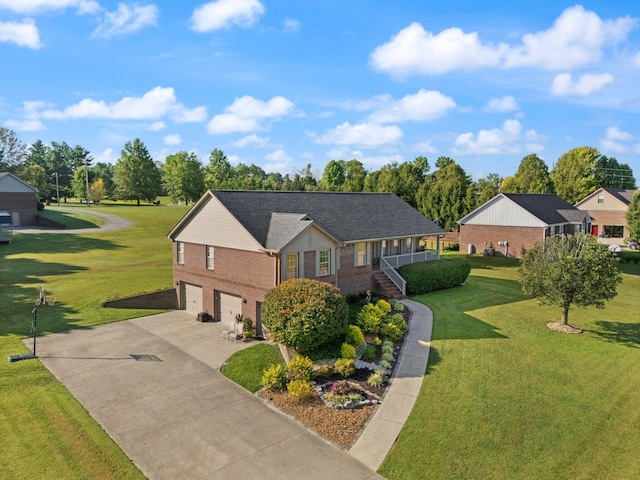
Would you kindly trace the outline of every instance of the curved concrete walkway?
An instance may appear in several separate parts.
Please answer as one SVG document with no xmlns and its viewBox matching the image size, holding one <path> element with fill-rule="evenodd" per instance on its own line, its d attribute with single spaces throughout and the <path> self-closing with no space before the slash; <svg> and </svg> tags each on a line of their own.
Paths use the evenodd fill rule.
<svg viewBox="0 0 640 480">
<path fill-rule="evenodd" d="M 92 215 L 104 219 L 105 223 L 99 227 L 93 228 L 71 229 L 59 229 L 48 227 L 34 226 L 14 227 L 13 230 L 16 233 L 41 233 L 64 234 L 76 234 L 95 233 L 107 231 L 112 231 L 124 229 L 132 225 L 131 221 L 115 215 L 93 210 L 89 207 L 60 208 L 56 207 L 46 207 L 52 210 L 64 212 L 80 212 L 87 215 Z"/>
<path fill-rule="evenodd" d="M 38 356 L 42 362 L 69 390 L 148 478 L 221 479 L 291 479 L 324 480 L 328 478 L 381 479 L 376 471 L 393 445 L 417 399 L 426 369 L 432 325 L 432 312 L 423 305 L 411 300 L 403 300 L 412 312 L 411 322 L 390 387 L 382 402 L 349 452 L 342 450 L 301 423 L 283 414 L 221 375 L 218 369 L 231 354 L 254 343 L 232 342 L 222 339 L 220 323 L 197 323 L 191 313 L 178 311 L 45 336 L 38 339 Z M 31 339 L 24 339 L 25 344 L 31 347 Z"/>
<path fill-rule="evenodd" d="M 390 387 L 385 396 L 382 403 L 369 421 L 363 432 L 348 453 L 375 471 L 379 468 L 388 453 L 395 442 L 418 397 L 426 370 L 428 359 L 432 332 L 433 316 L 431 310 L 424 305 L 412 300 L 401 300 L 403 304 L 411 310 L 411 319 L 397 365 L 392 378 Z"/>
</svg>

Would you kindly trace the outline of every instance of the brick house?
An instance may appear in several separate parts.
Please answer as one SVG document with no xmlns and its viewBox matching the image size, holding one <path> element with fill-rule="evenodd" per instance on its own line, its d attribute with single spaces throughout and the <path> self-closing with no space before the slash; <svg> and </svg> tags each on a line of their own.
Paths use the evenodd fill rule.
<svg viewBox="0 0 640 480">
<path fill-rule="evenodd" d="M 572 234 L 589 231 L 590 219 L 588 212 L 579 210 L 555 194 L 508 194 L 500 193 L 457 222 L 460 224 L 460 251 L 482 253 L 488 244 L 493 244 L 496 255 L 520 258 L 525 251 L 537 242 L 541 242 L 547 237 L 554 234 Z"/>
<path fill-rule="evenodd" d="M 6 211 L 10 213 L 12 217 L 13 226 L 27 225 L 36 223 L 37 209 L 37 190 L 33 187 L 11 173 L 7 172 L 0 172 L 0 211 Z"/>
<path fill-rule="evenodd" d="M 610 188 L 600 188 L 577 203 L 575 207 L 581 210 L 588 212 L 592 219 L 591 229 L 591 233 L 602 241 L 607 242 L 602 239 L 618 239 L 619 243 L 624 238 L 629 237 L 626 215 L 629 205 L 636 190 L 629 190 Z"/>
<path fill-rule="evenodd" d="M 394 194 L 385 193 L 303 192 L 279 191 L 220 191 L 208 190 L 168 234 L 173 243 L 173 263 L 174 281 L 180 308 L 196 313 L 205 312 L 230 326 L 238 313 L 254 319 L 260 334 L 260 309 L 267 293 L 284 280 L 299 277 L 318 279 L 336 285 L 345 295 L 363 292 L 373 287 L 375 275 L 399 276 L 395 270 L 399 265 L 438 258 L 438 251 L 421 251 L 419 240 L 426 236 L 440 237 L 444 231 Z"/>
</svg>

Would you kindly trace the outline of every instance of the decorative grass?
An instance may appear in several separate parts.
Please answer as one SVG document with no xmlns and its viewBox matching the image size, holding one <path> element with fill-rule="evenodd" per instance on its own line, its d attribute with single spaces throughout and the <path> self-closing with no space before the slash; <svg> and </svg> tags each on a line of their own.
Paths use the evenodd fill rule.
<svg viewBox="0 0 640 480">
<path fill-rule="evenodd" d="M 272 365 L 285 364 L 279 349 L 277 345 L 269 344 L 260 344 L 241 350 L 233 354 L 221 368 L 221 373 L 253 394 L 262 387 L 261 381 L 263 371 Z"/>
<path fill-rule="evenodd" d="M 23 234 L 15 231 L 13 244 L 0 244 L 0 440 L 0 478 L 56 478 L 73 479 L 96 478 L 144 478 L 138 470 L 113 441 L 70 394 L 37 359 L 10 363 L 5 360 L 8 356 L 28 352 L 21 339 L 29 336 L 33 307 L 37 299 L 39 286 L 45 288 L 49 297 L 56 297 L 55 306 L 42 305 L 38 313 L 38 333 L 42 334 L 107 323 L 160 312 L 156 310 L 104 309 L 101 304 L 108 298 L 172 286 L 171 243 L 165 236 L 188 209 L 183 207 L 102 205 L 90 208 L 132 219 L 134 225 L 126 230 L 85 234 Z M 78 218 L 91 211 L 86 207 L 78 207 Z"/>
<path fill-rule="evenodd" d="M 536 301 L 523 295 L 517 279 L 517 262 L 509 259 L 470 257 L 474 269 L 464 286 L 415 297 L 434 311 L 434 326 L 428 367 L 419 398 L 395 445 L 378 472 L 390 479 L 476 479 L 547 479 L 640 478 L 640 457 L 637 452 L 640 435 L 640 356 L 640 269 L 626 264 L 618 296 L 603 309 L 571 309 L 568 322 L 584 329 L 584 334 L 568 335 L 547 329 L 546 323 L 560 320 L 560 308 L 538 306 Z"/>
</svg>

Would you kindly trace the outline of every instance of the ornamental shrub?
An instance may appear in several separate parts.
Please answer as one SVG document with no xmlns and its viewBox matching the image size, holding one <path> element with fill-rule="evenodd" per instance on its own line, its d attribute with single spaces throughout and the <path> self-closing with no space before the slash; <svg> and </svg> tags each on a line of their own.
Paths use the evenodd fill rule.
<svg viewBox="0 0 640 480">
<path fill-rule="evenodd" d="M 377 304 L 368 304 L 363 306 L 357 316 L 356 323 L 361 329 L 365 333 L 375 334 L 378 333 L 381 320 L 387 314 L 378 307 Z"/>
<path fill-rule="evenodd" d="M 286 387 L 287 377 L 287 368 L 283 365 L 272 365 L 267 369 L 263 372 L 262 379 L 262 386 L 270 390 L 281 391 Z"/>
<path fill-rule="evenodd" d="M 399 272 L 407 282 L 407 294 L 414 295 L 422 294 L 437 290 L 455 287 L 464 283 L 470 273 L 471 268 L 469 262 L 464 259 L 458 259 L 456 258 L 422 262 L 405 265 L 399 268 Z"/>
<path fill-rule="evenodd" d="M 314 375 L 316 379 L 324 379 L 328 378 L 332 376 L 335 370 L 334 370 L 333 366 L 326 364 L 322 364 L 324 365 L 321 365 L 315 370 Z"/>
<path fill-rule="evenodd" d="M 404 336 L 407 330 L 407 324 L 404 318 L 401 314 L 394 314 L 384 318 L 380 326 L 380 333 L 382 337 L 387 339 L 394 343 L 400 341 Z"/>
<path fill-rule="evenodd" d="M 383 299 L 381 299 L 376 303 L 376 307 L 385 314 L 387 314 L 391 312 L 392 308 L 390 303 Z"/>
<path fill-rule="evenodd" d="M 346 359 L 354 359 L 357 357 L 356 350 L 354 346 L 347 343 L 343 343 L 341 347 L 341 358 Z"/>
<path fill-rule="evenodd" d="M 365 342 L 364 336 L 361 329 L 356 325 L 349 325 L 347 329 L 346 342 L 347 343 L 356 347 L 364 344 Z"/>
<path fill-rule="evenodd" d="M 314 365 L 312 360 L 305 356 L 299 355 L 291 359 L 287 367 L 287 379 L 290 381 L 299 380 L 308 381 L 312 378 Z"/>
<path fill-rule="evenodd" d="M 355 365 L 353 359 L 347 359 L 341 358 L 336 360 L 334 365 L 335 371 L 339 373 L 342 377 L 346 378 L 352 376 L 355 372 Z"/>
<path fill-rule="evenodd" d="M 314 389 L 309 381 L 301 380 L 293 380 L 288 383 L 287 386 L 289 397 L 293 400 L 297 402 L 301 402 L 305 401 L 309 399 L 313 396 L 315 390 Z"/>
<path fill-rule="evenodd" d="M 370 362 L 374 360 L 376 357 L 376 346 L 374 345 L 367 345 L 361 355 L 361 359 L 364 361 Z"/>
<path fill-rule="evenodd" d="M 378 369 L 371 373 L 367 380 L 367 383 L 373 386 L 380 387 L 384 384 L 385 380 L 385 374 L 384 370 L 380 369 Z"/>
<path fill-rule="evenodd" d="M 278 285 L 266 296 L 262 311 L 262 318 L 263 324 L 276 341 L 289 347 L 293 347 L 301 351 L 315 350 L 324 345 L 342 341 L 348 322 L 348 307 L 344 298 L 338 289 L 327 283 L 309 279 L 300 278 L 287 280 Z"/>
</svg>

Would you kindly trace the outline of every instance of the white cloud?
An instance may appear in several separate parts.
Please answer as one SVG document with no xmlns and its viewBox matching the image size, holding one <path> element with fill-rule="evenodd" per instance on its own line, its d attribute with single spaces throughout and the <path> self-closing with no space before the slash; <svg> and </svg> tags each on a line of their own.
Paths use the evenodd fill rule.
<svg viewBox="0 0 640 480">
<path fill-rule="evenodd" d="M 20 23 L 12 22 L 0 22 L 0 42 L 10 42 L 22 47 L 27 47 L 33 49 L 38 49 L 42 47 L 42 43 L 40 41 L 38 29 L 33 19 L 27 18 Z"/>
<path fill-rule="evenodd" d="M 347 121 L 333 129 L 326 132 L 315 139 L 315 143 L 322 144 L 351 145 L 355 145 L 360 147 L 369 148 L 397 142 L 403 135 L 402 130 L 396 126 L 383 126 L 369 123 L 352 125 Z"/>
<path fill-rule="evenodd" d="M 421 153 L 419 154 L 435 154 L 439 151 L 432 144 L 431 140 L 427 141 L 421 142 L 415 145 L 414 144 L 413 150 L 419 152 Z"/>
<path fill-rule="evenodd" d="M 207 3 L 195 9 L 192 18 L 192 30 L 199 32 L 207 32 L 231 27 L 233 25 L 237 25 L 241 27 L 251 27 L 256 23 L 265 10 L 263 4 L 257 0 L 220 0 Z"/>
<path fill-rule="evenodd" d="M 640 53 L 638 53 L 634 55 L 631 60 L 631 64 L 635 67 L 640 68 Z"/>
<path fill-rule="evenodd" d="M 215 115 L 208 124 L 207 129 L 210 134 L 224 134 L 238 132 L 249 132 L 259 130 L 261 127 L 260 120 L 271 118 L 276 118 L 288 115 L 294 110 L 294 104 L 285 98 L 280 96 L 274 97 L 266 102 L 254 98 L 250 96 L 237 97 L 232 104 L 225 108 L 225 113 Z"/>
<path fill-rule="evenodd" d="M 466 33 L 459 28 L 448 28 L 436 34 L 427 31 L 417 22 L 401 30 L 388 42 L 377 47 L 370 55 L 370 64 L 373 69 L 395 76 L 420 75 L 439 75 L 454 71 L 494 67 L 508 68 L 529 67 L 546 70 L 568 70 L 594 63 L 601 59 L 605 47 L 615 46 L 624 41 L 638 21 L 628 16 L 610 20 L 603 20 L 594 12 L 585 10 L 581 5 L 566 8 L 549 29 L 524 35 L 520 44 L 512 45 L 505 43 L 494 44 L 483 42 L 476 32 Z"/>
<path fill-rule="evenodd" d="M 104 18 L 92 34 L 92 38 L 111 38 L 115 36 L 125 35 L 133 33 L 147 26 L 157 25 L 158 9 L 155 4 L 143 5 L 134 4 L 131 6 L 120 3 L 116 11 L 112 12 L 106 12 Z"/>
<path fill-rule="evenodd" d="M 488 101 L 483 108 L 484 111 L 491 112 L 506 112 L 515 111 L 519 110 L 519 105 L 512 96 L 505 96 L 500 98 L 494 98 Z"/>
<path fill-rule="evenodd" d="M 118 156 L 114 152 L 112 148 L 109 148 L 97 154 L 92 154 L 93 158 L 96 163 L 107 163 L 114 164 L 117 162 Z"/>
<path fill-rule="evenodd" d="M 190 123 L 201 122 L 207 119 L 207 107 L 202 106 L 191 109 L 182 108 L 174 112 L 173 117 L 174 120 L 179 123 Z"/>
<path fill-rule="evenodd" d="M 182 140 L 179 134 L 172 134 L 172 135 L 168 135 L 163 138 L 163 143 L 166 145 L 178 145 L 182 143 Z"/>
<path fill-rule="evenodd" d="M 600 145 L 603 150 L 618 153 L 626 153 L 630 151 L 630 148 L 622 142 L 629 142 L 634 140 L 636 138 L 631 134 L 621 130 L 616 126 L 613 126 L 606 129 L 605 133 L 605 137 L 600 140 Z"/>
<path fill-rule="evenodd" d="M 156 121 L 149 125 L 148 129 L 151 131 L 159 131 L 165 129 L 167 126 L 165 122 L 163 121 Z"/>
<path fill-rule="evenodd" d="M 265 157 L 268 162 L 265 166 L 264 169 L 266 173 L 273 173 L 271 172 L 279 173 L 284 171 L 288 169 L 291 164 L 293 160 L 284 150 L 279 149 L 269 154 Z"/>
<path fill-rule="evenodd" d="M 523 152 L 522 140 L 526 142 L 525 148 L 527 152 L 543 150 L 544 146 L 540 143 L 545 139 L 533 130 L 529 130 L 522 134 L 522 126 L 518 120 L 506 120 L 500 128 L 489 130 L 480 130 L 476 136 L 471 132 L 458 135 L 454 143 L 453 152 L 458 155 L 475 154 L 517 154 Z"/>
<path fill-rule="evenodd" d="M 38 131 L 43 130 L 47 127 L 39 120 L 28 119 L 23 120 L 10 120 L 5 122 L 7 126 L 15 130 L 22 131 Z"/>
<path fill-rule="evenodd" d="M 173 87 L 166 88 L 158 86 L 146 93 L 141 97 L 125 97 L 117 102 L 111 103 L 89 99 L 84 99 L 74 105 L 67 107 L 63 110 L 45 110 L 40 113 L 42 118 L 60 120 L 90 118 L 98 118 L 122 120 L 156 120 L 168 115 L 178 121 L 184 121 L 185 114 L 188 118 L 190 111 L 177 101 Z"/>
<path fill-rule="evenodd" d="M 562 73 L 555 76 L 549 91 L 554 95 L 559 96 L 566 96 L 570 95 L 581 96 L 588 96 L 600 90 L 609 84 L 614 83 L 614 77 L 610 74 L 585 74 L 580 76 L 578 80 L 574 82 L 570 73 Z"/>
<path fill-rule="evenodd" d="M 567 8 L 557 19 L 552 27 L 547 30 L 529 34 L 523 36 L 521 45 L 509 50 L 505 63 L 506 68 L 529 66 L 549 70 L 571 69 L 596 62 L 602 57 L 604 46 L 617 44 L 625 39 L 637 22 L 629 16 L 616 19 L 603 21 L 596 13 L 586 10 L 580 5 Z"/>
<path fill-rule="evenodd" d="M 101 9 L 97 1 L 89 0 L 0 0 L 0 8 L 7 9 L 19 13 L 36 13 L 48 10 L 59 10 L 69 8 L 76 8 L 80 14 L 95 13 Z"/>
<path fill-rule="evenodd" d="M 257 147 L 265 147 L 270 144 L 270 139 L 267 137 L 261 137 L 252 133 L 251 135 L 246 136 L 237 141 L 233 143 L 233 146 L 240 148 L 243 148 L 250 145 L 253 145 Z"/>
<path fill-rule="evenodd" d="M 449 97 L 437 91 L 427 91 L 421 88 L 416 94 L 408 95 L 397 101 L 393 101 L 390 96 L 376 97 L 384 103 L 373 113 L 368 117 L 368 121 L 374 123 L 385 123 L 411 121 L 429 121 L 437 119 L 441 117 L 449 110 L 456 106 L 455 102 Z"/>
<path fill-rule="evenodd" d="M 390 164 L 394 162 L 400 164 L 405 162 L 404 157 L 399 154 L 392 155 L 370 156 L 356 156 L 354 157 L 366 167 L 378 168 L 385 165 Z"/>
<path fill-rule="evenodd" d="M 374 69 L 394 75 L 403 76 L 411 74 L 417 74 L 436 75 L 462 69 L 472 69 L 482 67 L 497 66 L 506 47 L 502 44 L 497 46 L 486 46 L 479 41 L 477 33 L 466 33 L 458 28 L 449 28 L 436 35 L 427 31 L 418 23 L 414 23 L 402 30 L 387 43 L 376 48 L 370 56 L 370 64 Z"/>
<path fill-rule="evenodd" d="M 288 33 L 295 33 L 299 31 L 301 27 L 301 25 L 299 21 L 295 19 L 288 18 L 283 21 L 284 27 L 284 31 Z"/>
</svg>

